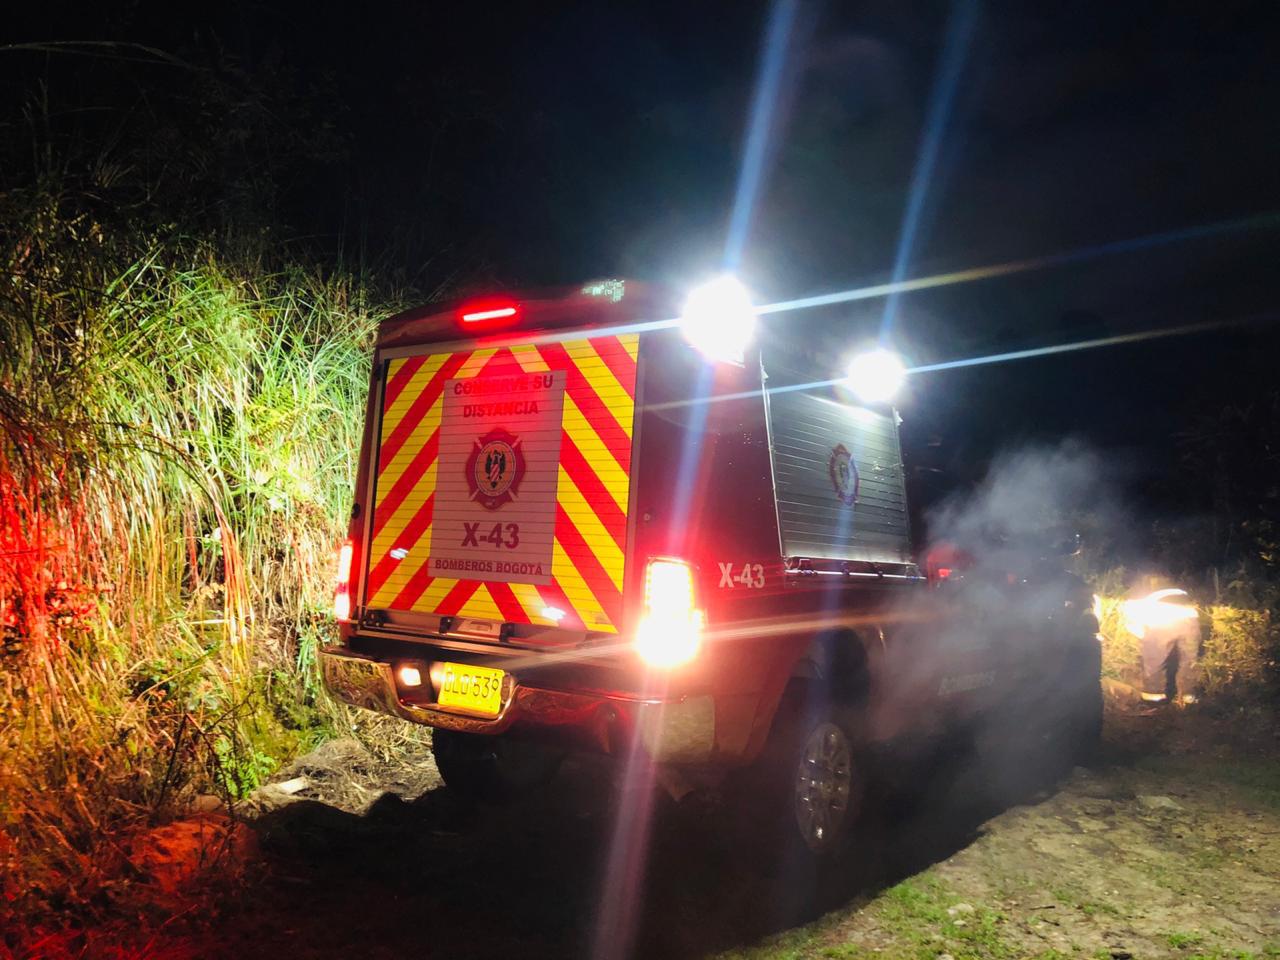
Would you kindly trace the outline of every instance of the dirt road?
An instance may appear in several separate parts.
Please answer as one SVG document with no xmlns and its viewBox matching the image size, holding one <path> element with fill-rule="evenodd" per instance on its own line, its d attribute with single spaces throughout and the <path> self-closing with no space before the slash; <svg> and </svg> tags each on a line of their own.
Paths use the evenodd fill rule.
<svg viewBox="0 0 1280 960">
<path fill-rule="evenodd" d="M 1229 957 L 1280 956 L 1280 776 L 1275 737 L 1242 740 L 1232 719 L 1181 711 L 1164 716 L 1123 713 L 1109 717 L 1108 744 L 1099 763 L 1054 783 L 1026 784 L 1026 765 L 933 764 L 930 783 L 911 801 L 881 798 L 847 867 L 814 886 L 789 873 L 762 876 L 717 809 L 657 800 L 646 817 L 649 791 L 631 790 L 622 800 L 635 803 L 621 833 L 611 811 L 619 784 L 606 768 L 576 763 L 542 794 L 511 807 L 466 811 L 441 788 L 428 753 L 406 768 L 378 765 L 351 742 L 329 747 L 284 775 L 308 778 L 294 797 L 268 797 L 244 868 L 226 867 L 216 909 L 183 915 L 116 956 L 269 958 L 516 957 L 875 957 L 894 958 Z M 648 835 L 630 828 L 650 822 Z"/>
<path fill-rule="evenodd" d="M 815 889 L 786 874 L 767 878 L 751 868 L 715 811 L 656 802 L 642 882 L 607 885 L 604 878 L 625 861 L 609 810 L 617 787 L 604 769 L 576 765 L 544 794 L 518 806 L 468 813 L 436 786 L 428 757 L 406 786 L 416 799 L 385 794 L 360 815 L 304 798 L 264 815 L 257 825 L 264 857 L 203 947 L 229 957 L 542 957 L 622 955 L 629 931 L 638 956 L 885 957 L 1231 956 L 1280 954 L 1280 772 L 1270 743 L 1231 742 L 1230 723 L 1182 712 L 1168 715 L 1112 714 L 1104 758 L 1090 769 L 1077 768 L 1057 786 L 1009 785 L 1010 769 L 983 765 L 941 771 L 913 805 L 895 798 L 876 813 L 850 866 Z M 602 912 L 600 892 L 608 888 L 638 909 Z M 325 771 L 311 769 L 321 792 Z"/>
</svg>

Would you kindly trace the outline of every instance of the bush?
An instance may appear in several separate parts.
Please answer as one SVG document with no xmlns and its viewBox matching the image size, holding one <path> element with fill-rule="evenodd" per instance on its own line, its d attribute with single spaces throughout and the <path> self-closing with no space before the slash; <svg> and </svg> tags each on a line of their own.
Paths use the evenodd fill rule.
<svg viewBox="0 0 1280 960">
<path fill-rule="evenodd" d="M 1095 603 L 1095 612 L 1098 617 L 1100 634 L 1103 639 L 1102 660 L 1103 675 L 1136 687 L 1141 684 L 1141 674 L 1139 640 L 1135 635 L 1125 628 L 1121 609 L 1125 598 L 1098 594 Z"/>
<path fill-rule="evenodd" d="M 1277 665 L 1272 658 L 1275 647 L 1270 611 L 1246 609 L 1224 605 L 1213 605 L 1201 612 L 1202 627 L 1208 621 L 1201 662 L 1206 695 L 1245 698 L 1259 695 L 1269 690 L 1275 678 Z"/>
<path fill-rule="evenodd" d="M 0 904 L 28 912 L 99 904 L 112 887 L 114 834 L 199 792 L 216 792 L 232 801 L 254 788 L 277 763 L 324 734 L 334 708 L 316 696 L 313 650 L 326 631 L 333 550 L 345 532 L 377 310 L 356 278 L 232 256 L 194 239 L 150 236 L 101 224 L 51 190 L 6 195 L 0 217 L 5 282 L 0 316 L 0 756 Z"/>
<path fill-rule="evenodd" d="M 1278 666 L 1275 659 L 1277 642 L 1270 611 L 1223 604 L 1200 606 L 1200 621 L 1203 640 L 1201 649 L 1202 693 L 1209 699 L 1247 700 L 1267 697 L 1274 693 Z M 1100 632 L 1103 639 L 1103 675 L 1139 688 L 1142 682 L 1139 638 L 1126 628 L 1121 610 L 1125 597 L 1098 595 L 1096 610 L 1099 614 Z"/>
</svg>

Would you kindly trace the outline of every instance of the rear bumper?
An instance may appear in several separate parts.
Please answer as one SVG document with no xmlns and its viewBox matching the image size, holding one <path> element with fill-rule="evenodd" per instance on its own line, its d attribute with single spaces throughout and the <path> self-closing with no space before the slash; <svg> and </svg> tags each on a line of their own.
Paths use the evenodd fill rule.
<svg viewBox="0 0 1280 960">
<path fill-rule="evenodd" d="M 348 704 L 438 728 L 484 735 L 512 733 L 618 756 L 642 748 L 657 761 L 677 763 L 707 763 L 713 759 L 715 736 L 715 702 L 711 696 L 683 697 L 669 699 L 551 689 L 520 682 L 518 675 L 497 717 L 488 718 L 469 715 L 403 697 L 397 687 L 391 660 L 354 651 L 345 645 L 323 648 L 320 660 L 325 687 L 338 699 Z"/>
</svg>

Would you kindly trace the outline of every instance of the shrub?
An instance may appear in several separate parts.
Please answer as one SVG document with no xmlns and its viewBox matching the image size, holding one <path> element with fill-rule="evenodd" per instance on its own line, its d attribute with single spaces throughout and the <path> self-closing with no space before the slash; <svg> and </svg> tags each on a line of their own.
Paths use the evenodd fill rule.
<svg viewBox="0 0 1280 960">
<path fill-rule="evenodd" d="M 232 801 L 253 788 L 276 763 L 323 734 L 333 708 L 315 696 L 314 647 L 326 630 L 333 551 L 345 528 L 377 313 L 358 279 L 294 267 L 268 268 L 187 238 L 159 238 L 103 226 L 50 191 L 6 197 L 0 216 L 5 283 L 0 308 L 0 756 L 0 903 L 20 910 L 86 907 L 111 890 L 114 833 L 197 792 L 217 791 Z"/>
<path fill-rule="evenodd" d="M 1206 695 L 1241 697 L 1255 696 L 1266 690 L 1274 678 L 1276 665 L 1272 657 L 1275 647 L 1270 611 L 1246 609 L 1224 605 L 1212 605 L 1202 612 L 1202 624 L 1209 621 L 1201 661 Z"/>
<path fill-rule="evenodd" d="M 1222 604 L 1200 606 L 1202 693 L 1209 698 L 1238 700 L 1265 697 L 1273 690 L 1277 677 L 1275 654 L 1277 643 L 1270 610 Z M 1098 595 L 1097 607 L 1103 644 L 1103 674 L 1133 686 L 1141 685 L 1140 639 L 1126 628 L 1121 609 L 1125 597 Z"/>
</svg>

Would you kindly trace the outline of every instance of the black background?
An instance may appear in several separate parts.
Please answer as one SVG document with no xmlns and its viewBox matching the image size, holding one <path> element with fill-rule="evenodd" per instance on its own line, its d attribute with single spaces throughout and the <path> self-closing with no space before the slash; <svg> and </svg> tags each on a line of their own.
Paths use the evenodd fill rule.
<svg viewBox="0 0 1280 960">
<path fill-rule="evenodd" d="M 268 109 L 289 136 L 225 144 L 226 162 L 238 170 L 275 169 L 269 196 L 280 242 L 392 271 L 424 290 L 537 285 L 616 275 L 687 284 L 720 267 L 769 7 L 762 3 L 317 4 L 296 2 L 182 5 L 142 2 L 78 7 L 53 3 L 11 11 L 10 43 L 106 39 L 144 44 L 272 90 Z M 987 3 L 977 12 L 906 274 L 913 276 L 1057 253 L 1280 211 L 1280 40 L 1269 3 Z M 1168 479 L 1177 472 L 1177 436 L 1205 409 L 1256 402 L 1275 386 L 1278 225 L 1274 220 L 1197 239 L 1161 243 L 1026 273 L 905 296 L 892 335 L 911 360 L 924 363 L 1185 324 L 1252 321 L 1195 335 L 914 377 L 903 410 L 909 444 L 957 480 L 975 476 L 995 450 L 1077 435 L 1127 469 L 1134 489 L 1155 506 L 1198 507 L 1195 478 Z M 741 274 L 763 301 L 855 287 L 889 277 L 952 6 L 916 1 L 837 2 L 800 3 Z M 22 164 L 15 110 L 43 83 L 64 103 L 84 104 L 90 135 L 108 139 L 130 117 L 149 110 L 181 126 L 204 108 L 171 82 L 184 68 L 111 56 L 22 48 L 0 53 L 9 103 L 6 164 Z M 884 302 L 872 300 L 825 312 L 822 321 L 853 342 L 879 322 Z"/>
</svg>

